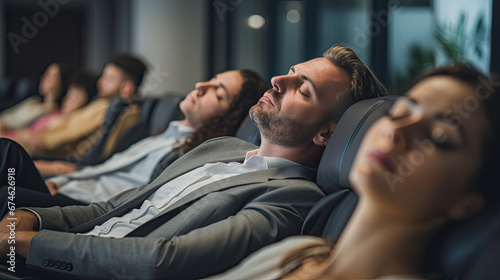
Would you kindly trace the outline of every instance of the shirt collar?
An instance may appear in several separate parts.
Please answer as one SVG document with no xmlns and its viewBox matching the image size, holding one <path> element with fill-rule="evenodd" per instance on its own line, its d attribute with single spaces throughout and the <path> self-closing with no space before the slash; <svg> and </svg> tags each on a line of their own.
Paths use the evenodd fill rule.
<svg viewBox="0 0 500 280">
<path fill-rule="evenodd" d="M 257 155 L 259 149 L 255 149 L 255 150 L 248 151 L 246 154 L 245 161 L 246 162 L 252 158 L 254 157 L 258 157 L 262 158 L 266 161 L 267 165 L 267 168 L 276 168 L 290 166 L 296 165 L 298 166 L 302 166 L 301 164 L 285 159 L 277 157 L 262 157 Z"/>
<path fill-rule="evenodd" d="M 185 137 L 194 133 L 194 129 L 192 128 L 182 124 L 178 121 L 171 121 L 168 127 L 162 135 L 161 137 L 164 138 L 169 138 L 171 137 L 176 138 Z"/>
</svg>

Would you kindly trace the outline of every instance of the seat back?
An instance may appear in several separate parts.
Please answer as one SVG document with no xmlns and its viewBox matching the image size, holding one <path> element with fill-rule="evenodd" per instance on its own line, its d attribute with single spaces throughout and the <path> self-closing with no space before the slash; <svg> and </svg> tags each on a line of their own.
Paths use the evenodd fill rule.
<svg viewBox="0 0 500 280">
<path fill-rule="evenodd" d="M 255 145 L 260 146 L 261 139 L 260 137 L 260 133 L 255 123 L 250 117 L 251 116 L 247 116 L 243 121 L 237 131 L 235 135 L 236 137 L 251 143 Z"/>
<path fill-rule="evenodd" d="M 1 87 L 0 91 L 6 90 L 0 95 L 0 111 L 2 111 L 18 104 L 36 93 L 36 85 L 35 81 L 29 78 L 20 78 L 15 80 L 8 78 L 3 78 L 0 87 Z"/>
<path fill-rule="evenodd" d="M 157 100 L 156 105 L 150 117 L 147 121 L 149 129 L 149 135 L 155 135 L 163 132 L 168 126 L 171 121 L 181 119 L 183 115 L 179 107 L 179 103 L 185 98 L 182 96 L 176 95 L 172 93 L 168 93 Z"/>
<path fill-rule="evenodd" d="M 14 92 L 14 96 L 16 100 L 23 100 L 29 97 L 34 94 L 36 90 L 35 89 L 36 84 L 32 79 L 28 78 L 19 78 L 16 82 Z"/>
<path fill-rule="evenodd" d="M 141 118 L 140 122 L 129 130 L 125 135 L 117 144 L 113 152 L 114 153 L 123 151 L 138 141 L 150 136 L 158 134 L 162 132 L 167 128 L 169 123 L 174 120 L 178 120 L 182 117 L 182 113 L 179 107 L 179 103 L 183 100 L 183 97 L 172 93 L 167 93 L 166 95 L 156 98 L 146 98 L 141 101 Z"/>
<path fill-rule="evenodd" d="M 348 221 L 357 203 L 357 196 L 352 190 L 349 182 L 348 175 L 359 146 L 364 135 L 371 125 L 388 111 L 398 96 L 388 96 L 365 100 L 359 102 L 350 107 L 342 116 L 337 125 L 322 156 L 318 169 L 316 184 L 328 195 L 318 203 L 309 213 L 303 226 L 302 233 L 311 235 L 322 236 L 326 238 L 337 239 L 340 235 Z"/>
<path fill-rule="evenodd" d="M 0 78 L 0 102 L 3 101 L 5 101 L 11 98 L 13 93 L 14 83 L 14 82 L 12 78 L 4 77 L 5 78 Z"/>
</svg>

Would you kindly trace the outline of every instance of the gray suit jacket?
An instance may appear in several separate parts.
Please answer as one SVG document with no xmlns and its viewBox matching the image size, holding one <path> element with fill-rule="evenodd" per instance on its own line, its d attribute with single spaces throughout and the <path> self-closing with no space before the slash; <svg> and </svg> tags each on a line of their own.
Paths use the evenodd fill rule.
<svg viewBox="0 0 500 280">
<path fill-rule="evenodd" d="M 26 264 L 30 266 L 63 272 L 61 265 L 64 261 L 64 272 L 89 277 L 104 278 L 137 277 L 133 279 L 160 279 L 198 278 L 221 272 L 235 265 L 248 255 L 260 248 L 289 236 L 299 234 L 304 218 L 315 203 L 324 196 L 320 189 L 314 184 L 315 171 L 301 166 L 290 166 L 248 173 L 214 182 L 188 195 L 124 238 L 119 239 L 77 235 L 72 233 L 86 232 L 114 216 L 120 216 L 141 205 L 148 196 L 169 180 L 210 162 L 242 162 L 247 151 L 257 147 L 239 139 L 226 137 L 208 141 L 171 164 L 158 178 L 148 185 L 122 193 L 106 202 L 95 203 L 88 206 L 77 206 L 45 208 L 32 208 L 42 219 L 42 230 L 32 239 Z"/>
</svg>

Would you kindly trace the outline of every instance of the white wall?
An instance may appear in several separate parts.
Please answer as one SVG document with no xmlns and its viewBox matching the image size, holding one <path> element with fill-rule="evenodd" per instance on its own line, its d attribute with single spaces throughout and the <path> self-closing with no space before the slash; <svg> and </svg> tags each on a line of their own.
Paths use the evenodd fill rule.
<svg viewBox="0 0 500 280">
<path fill-rule="evenodd" d="M 143 88 L 143 95 L 160 95 L 168 91 L 184 95 L 193 89 L 195 83 L 205 78 L 206 63 L 204 59 L 204 54 L 206 50 L 205 17 L 205 0 L 131 0 L 131 51 L 143 57 L 150 65 L 150 74 L 146 79 Z"/>
</svg>

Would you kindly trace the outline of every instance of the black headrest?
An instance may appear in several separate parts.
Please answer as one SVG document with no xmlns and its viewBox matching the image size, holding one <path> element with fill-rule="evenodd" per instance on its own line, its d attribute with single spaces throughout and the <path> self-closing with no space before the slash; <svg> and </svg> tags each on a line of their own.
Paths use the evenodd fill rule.
<svg viewBox="0 0 500 280">
<path fill-rule="evenodd" d="M 154 135 L 158 134 L 162 132 L 167 128 L 169 123 L 174 120 L 178 120 L 182 117 L 182 113 L 179 107 L 179 103 L 184 99 L 184 97 L 170 93 L 167 94 L 159 98 L 157 102 L 151 115 L 151 119 L 149 121 L 149 135 Z"/>
<path fill-rule="evenodd" d="M 388 111 L 398 96 L 388 96 L 362 101 L 357 103 L 352 106 L 344 113 L 336 127 L 326 148 L 321 159 L 318 169 L 317 178 L 317 185 L 328 195 L 316 204 L 307 216 L 302 229 L 302 234 L 306 234 L 320 236 L 331 239 L 337 239 L 340 235 L 351 216 L 357 203 L 357 195 L 352 191 L 348 178 L 348 174 L 359 146 L 364 135 L 371 125 Z"/>
<path fill-rule="evenodd" d="M 238 138 L 251 143 L 255 145 L 259 146 L 261 141 L 260 134 L 260 133 L 254 121 L 248 116 L 243 120 L 243 121 L 237 131 L 235 136 Z"/>
<path fill-rule="evenodd" d="M 351 106 L 343 115 L 338 123 L 324 152 L 318 168 L 317 181 L 318 185 L 327 195 L 343 189 L 351 187 L 348 178 L 348 174 L 351 167 L 359 146 L 365 133 L 371 125 L 388 111 L 398 96 L 387 96 L 361 101 Z"/>
</svg>

